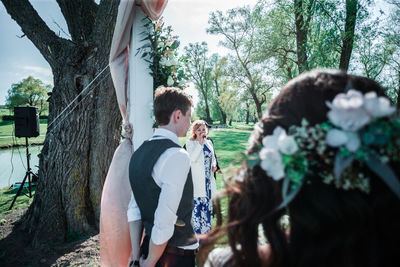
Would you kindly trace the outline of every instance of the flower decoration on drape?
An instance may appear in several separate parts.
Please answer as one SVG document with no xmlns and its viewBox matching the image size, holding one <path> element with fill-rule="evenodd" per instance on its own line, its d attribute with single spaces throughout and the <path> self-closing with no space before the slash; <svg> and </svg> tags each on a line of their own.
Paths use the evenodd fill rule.
<svg viewBox="0 0 400 267">
<path fill-rule="evenodd" d="M 118 147 L 115 152 L 104 184 L 101 201 L 100 228 L 100 256 L 101 266 L 127 266 L 130 258 L 131 246 L 126 212 L 131 196 L 131 191 L 129 181 L 129 162 L 133 152 L 132 143 L 132 136 L 134 132 L 131 121 L 129 117 L 130 103 L 129 98 L 129 90 L 138 90 L 139 88 L 130 88 L 129 67 L 128 59 L 129 55 L 129 46 L 133 35 L 141 33 L 132 32 L 135 14 L 140 8 L 153 20 L 157 20 L 161 15 L 167 3 L 167 0 L 121 0 L 119 5 L 117 18 L 110 52 L 109 65 L 116 93 L 118 103 L 124 123 L 123 128 L 123 135 L 125 138 Z"/>
</svg>

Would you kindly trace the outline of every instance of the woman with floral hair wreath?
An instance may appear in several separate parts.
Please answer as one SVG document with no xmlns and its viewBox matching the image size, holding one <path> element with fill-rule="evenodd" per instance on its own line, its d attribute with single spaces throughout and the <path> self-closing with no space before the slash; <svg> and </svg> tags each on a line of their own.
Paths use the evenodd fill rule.
<svg viewBox="0 0 400 267">
<path fill-rule="evenodd" d="M 229 200 L 227 222 L 210 233 L 203 246 L 212 246 L 227 233 L 229 248 L 217 248 L 210 253 L 205 266 L 305 266 L 338 266 L 342 267 L 359 266 L 400 266 L 400 182 L 400 120 L 380 86 L 370 79 L 331 70 L 315 70 L 303 74 L 289 82 L 271 104 L 269 110 L 256 127 L 249 141 L 250 145 L 242 167 L 234 176 L 226 191 Z M 284 229 L 280 222 L 286 213 L 289 217 L 289 229 Z M 265 235 L 268 244 L 260 245 L 260 235 Z"/>
</svg>

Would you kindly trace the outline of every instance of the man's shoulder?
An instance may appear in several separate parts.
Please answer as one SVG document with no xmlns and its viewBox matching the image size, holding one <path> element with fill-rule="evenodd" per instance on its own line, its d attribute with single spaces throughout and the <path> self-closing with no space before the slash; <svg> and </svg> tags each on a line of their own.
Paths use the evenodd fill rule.
<svg viewBox="0 0 400 267">
<path fill-rule="evenodd" d="M 184 148 L 180 147 L 172 147 L 174 148 L 170 148 L 171 152 L 174 156 L 179 158 L 183 160 L 187 159 L 190 160 L 189 154 Z"/>
<path fill-rule="evenodd" d="M 177 160 L 190 160 L 190 158 L 188 152 L 182 147 L 178 146 L 174 146 L 167 149 L 163 154 L 168 157 L 173 157 Z"/>
</svg>

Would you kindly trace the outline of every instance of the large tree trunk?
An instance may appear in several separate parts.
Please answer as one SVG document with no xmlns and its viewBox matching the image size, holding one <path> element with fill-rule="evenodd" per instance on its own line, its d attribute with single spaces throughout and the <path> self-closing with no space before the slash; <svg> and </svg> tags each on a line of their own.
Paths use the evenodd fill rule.
<svg viewBox="0 0 400 267">
<path fill-rule="evenodd" d="M 249 124 L 250 110 L 250 106 L 248 102 L 246 102 L 246 124 Z"/>
<path fill-rule="evenodd" d="M 201 91 L 203 95 L 205 104 L 206 120 L 207 123 L 212 124 L 212 120 L 210 115 L 210 111 L 208 101 L 208 94 L 207 96 L 208 89 L 204 87 L 203 86 L 202 84 Z"/>
<path fill-rule="evenodd" d="M 222 111 L 224 110 L 220 109 L 222 118 L 222 124 L 225 124 L 226 126 L 227 117 L 226 113 Z"/>
<path fill-rule="evenodd" d="M 210 115 L 210 111 L 207 99 L 205 99 L 205 106 L 206 118 L 206 122 L 212 124 L 213 121 L 212 120 Z"/>
<path fill-rule="evenodd" d="M 222 120 L 222 124 L 226 124 L 226 120 L 227 118 L 226 114 L 221 107 L 219 103 L 217 103 L 217 105 L 219 109 L 221 116 Z M 218 80 L 216 79 L 214 80 L 217 96 L 218 97 L 220 96 Z"/>
<path fill-rule="evenodd" d="M 111 79 L 108 69 L 94 81 L 92 85 L 61 115 L 62 110 L 75 99 L 78 94 L 107 66 L 110 45 L 119 1 L 103 1 L 98 5 L 90 1 L 57 0 L 67 22 L 72 41 L 59 38 L 50 31 L 27 0 L 2 0 L 8 11 L 50 64 L 54 77 L 54 87 L 49 102 L 49 127 L 40 157 L 39 170 L 39 180 L 33 202 L 22 220 L 21 229 L 28 232 L 33 245 L 38 245 L 43 241 L 64 241 L 68 233 L 94 232 L 98 230 L 101 193 L 105 177 L 115 149 L 119 142 L 121 120 Z"/>
<path fill-rule="evenodd" d="M 296 29 L 296 37 L 297 53 L 298 63 L 297 61 L 299 73 L 301 73 L 307 70 L 308 69 L 307 62 L 306 44 L 307 42 L 307 31 L 304 19 L 303 8 L 303 0 L 294 0 L 295 23 Z"/>
<path fill-rule="evenodd" d="M 249 91 L 254 101 L 254 105 L 255 104 L 258 117 L 260 120 L 262 117 L 262 104 L 263 104 L 265 100 L 263 99 L 260 100 L 255 93 L 255 90 L 253 89 L 249 89 Z"/>
<path fill-rule="evenodd" d="M 339 68 L 343 70 L 347 71 L 349 66 L 354 40 L 354 34 L 356 22 L 358 5 L 358 0 L 346 0 L 346 10 L 345 29 L 343 38 L 343 42 L 340 60 Z"/>
</svg>

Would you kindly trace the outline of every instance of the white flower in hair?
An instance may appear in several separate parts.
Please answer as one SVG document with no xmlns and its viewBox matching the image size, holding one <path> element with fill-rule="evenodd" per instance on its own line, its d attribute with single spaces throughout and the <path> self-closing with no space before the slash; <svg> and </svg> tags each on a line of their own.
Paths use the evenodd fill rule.
<svg viewBox="0 0 400 267">
<path fill-rule="evenodd" d="M 389 99 L 385 97 L 377 97 L 377 96 L 376 92 L 370 92 L 365 94 L 364 99 L 364 107 L 370 115 L 376 118 L 378 118 L 392 115 L 396 110 L 395 106 L 391 106 Z"/>
<path fill-rule="evenodd" d="M 293 136 L 289 136 L 285 133 L 287 132 L 282 132 L 278 139 L 278 145 L 279 149 L 283 154 L 290 155 L 294 154 L 298 149 L 298 147 Z"/>
<path fill-rule="evenodd" d="M 264 148 L 275 150 L 278 150 L 278 139 L 280 134 L 284 131 L 285 131 L 283 128 L 278 126 L 278 127 L 275 128 L 272 135 L 269 135 L 263 138 L 262 143 Z"/>
<path fill-rule="evenodd" d="M 353 90 L 349 90 L 347 94 L 341 93 L 334 98 L 332 102 L 327 102 L 327 106 L 332 109 L 327 113 L 328 117 L 333 124 L 341 128 L 346 131 L 356 131 L 363 127 L 371 121 L 371 118 L 367 111 L 364 107 L 364 97 L 359 91 Z"/>
<path fill-rule="evenodd" d="M 277 181 L 283 178 L 284 178 L 284 167 L 282 162 L 282 158 L 278 150 L 263 148 L 260 152 L 260 161 L 261 159 L 260 166 L 261 168 L 266 171 L 267 174 L 275 180 Z"/>
<path fill-rule="evenodd" d="M 277 126 L 274 130 L 272 135 L 267 136 L 263 138 L 262 143 L 263 143 L 263 147 L 266 148 L 274 150 L 278 150 L 284 154 L 291 155 L 295 153 L 298 149 L 298 147 L 293 137 L 287 135 L 285 130 L 281 127 Z"/>
<path fill-rule="evenodd" d="M 329 146 L 334 147 L 339 147 L 343 145 L 345 145 L 349 151 L 353 152 L 357 151 L 361 144 L 359 136 L 356 133 L 352 132 L 344 131 L 337 129 L 333 129 L 329 130 L 326 137 L 326 141 Z"/>
</svg>

